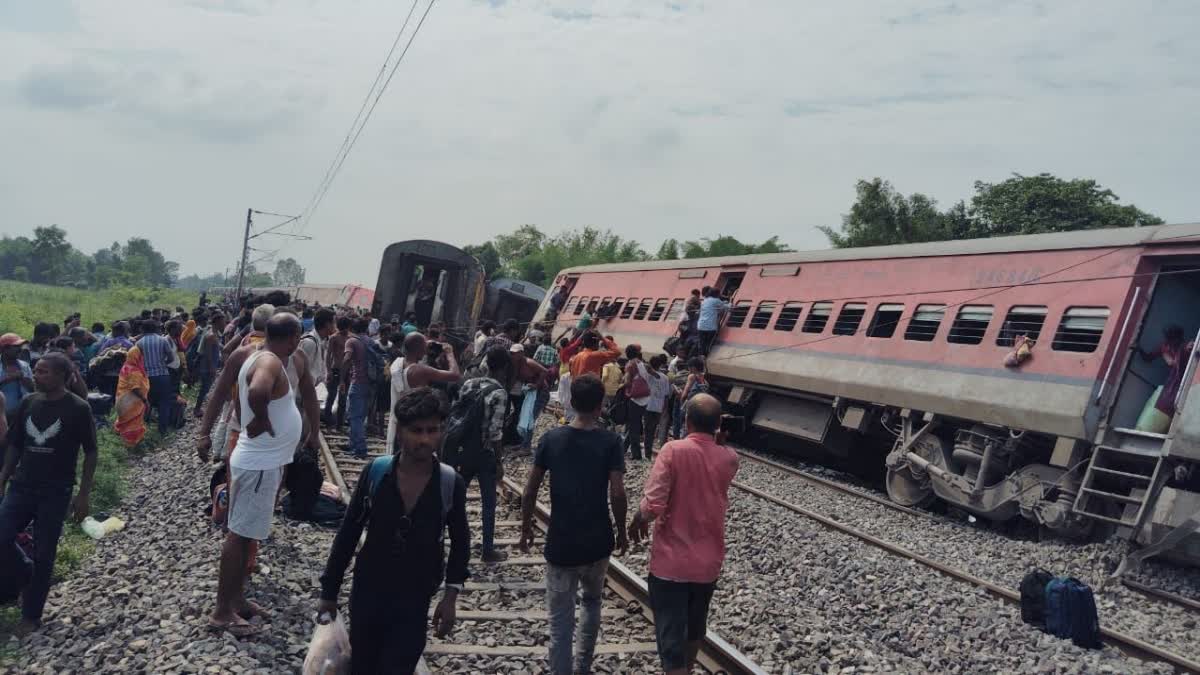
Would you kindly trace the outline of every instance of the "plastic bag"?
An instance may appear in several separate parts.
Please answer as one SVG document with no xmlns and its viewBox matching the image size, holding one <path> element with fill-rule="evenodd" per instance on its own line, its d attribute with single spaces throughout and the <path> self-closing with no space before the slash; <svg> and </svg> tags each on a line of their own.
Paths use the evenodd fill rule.
<svg viewBox="0 0 1200 675">
<path fill-rule="evenodd" d="M 124 527 L 124 522 L 118 518 L 111 516 L 102 521 L 98 521 L 91 516 L 87 516 L 81 524 L 83 531 L 95 540 L 99 540 L 110 533 L 122 530 Z"/>
<path fill-rule="evenodd" d="M 303 675 L 348 675 L 351 671 L 350 643 L 347 629 L 340 617 L 326 623 L 317 622 L 302 669 Z"/>
</svg>

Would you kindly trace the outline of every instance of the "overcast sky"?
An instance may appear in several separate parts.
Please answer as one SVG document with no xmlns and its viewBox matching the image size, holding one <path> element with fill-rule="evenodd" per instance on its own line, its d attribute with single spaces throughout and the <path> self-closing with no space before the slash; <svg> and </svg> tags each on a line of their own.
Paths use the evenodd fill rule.
<svg viewBox="0 0 1200 675">
<path fill-rule="evenodd" d="M 308 230 L 314 240 L 289 244 L 284 251 L 309 269 L 309 281 L 374 283 L 383 245 L 414 237 L 475 244 L 529 222 L 550 233 L 591 224 L 639 240 L 652 252 L 663 239 L 731 235 L 754 240 L 776 235 L 798 249 L 828 246 L 814 226 L 837 223 L 853 201 L 855 180 L 881 175 L 905 192 L 924 191 L 945 205 L 971 195 L 973 180 L 1002 180 L 1013 172 L 1096 178 L 1123 198 L 1172 222 L 1200 220 L 1196 189 L 1200 171 L 1200 3 L 1194 0 L 974 2 L 748 0 L 637 2 L 439 0 Z M 58 223 L 85 253 L 134 235 L 148 237 L 187 273 L 221 271 L 237 258 L 246 207 L 284 213 L 303 211 L 337 149 L 409 8 L 410 0 L 0 0 L 0 234 L 26 234 L 36 225 Z"/>
</svg>

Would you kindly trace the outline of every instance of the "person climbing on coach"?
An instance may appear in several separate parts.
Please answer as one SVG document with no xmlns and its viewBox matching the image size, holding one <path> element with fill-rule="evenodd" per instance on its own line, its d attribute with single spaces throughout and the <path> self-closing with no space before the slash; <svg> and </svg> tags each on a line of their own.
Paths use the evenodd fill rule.
<svg viewBox="0 0 1200 675">
<path fill-rule="evenodd" d="M 216 607 L 208 621 L 210 629 L 227 631 L 236 637 L 254 635 L 260 630 L 248 620 L 264 611 L 245 597 L 245 586 L 248 579 L 247 562 L 254 542 L 261 542 L 269 537 L 277 497 L 286 465 L 292 462 L 294 454 L 302 439 L 304 424 L 286 365 L 297 351 L 302 329 L 300 321 L 293 313 L 280 313 L 270 319 L 266 327 L 266 342 L 261 350 L 251 346 L 236 351 L 227 366 L 229 370 L 237 369 L 238 402 L 242 431 L 229 458 L 229 501 L 226 524 L 228 530 L 220 557 Z M 204 457 L 207 435 L 202 435 L 198 442 Z"/>
<path fill-rule="evenodd" d="M 615 550 L 622 556 L 628 544 L 625 523 L 627 500 L 624 483 L 625 466 L 620 437 L 598 425 L 604 394 L 603 383 L 591 374 L 573 380 L 571 396 L 577 416 L 569 425 L 556 427 L 541 437 L 522 498 L 520 549 L 527 554 L 534 539 L 533 513 L 544 476 L 550 474 L 551 517 L 545 544 L 547 605 L 550 616 L 549 671 L 555 674 L 590 673 L 601 620 L 602 598 L 609 558 L 614 550 L 614 521 L 616 525 Z M 577 586 L 582 591 L 582 611 L 578 643 L 574 645 Z M 572 646 L 576 655 L 572 664 Z"/>
<path fill-rule="evenodd" d="M 452 468 L 439 462 L 436 454 L 442 443 L 442 425 L 447 415 L 445 397 L 433 389 L 422 387 L 404 391 L 391 412 L 396 421 L 396 435 L 390 456 L 374 459 L 363 470 L 340 528 L 334 540 L 324 573 L 320 576 L 321 592 L 318 614 L 321 620 L 332 620 L 337 614 L 339 592 L 351 557 L 356 559 L 350 600 L 352 672 L 356 674 L 413 673 L 426 645 L 430 603 L 445 580 L 445 590 L 432 618 L 436 636 L 445 637 L 453 628 L 456 618 L 456 600 L 468 576 L 470 541 L 466 509 L 466 483 Z M 449 556 L 444 556 L 444 534 L 448 529 L 450 537 Z M 356 557 L 355 551 L 365 528 L 367 537 Z"/>
<path fill-rule="evenodd" d="M 706 357 L 711 349 L 719 330 L 722 317 L 729 312 L 731 307 L 728 302 L 722 299 L 718 290 L 710 287 L 704 287 L 705 297 L 701 302 L 696 325 L 699 338 L 699 355 Z"/>
<path fill-rule="evenodd" d="M 36 546 L 33 576 L 28 587 L 22 593 L 21 619 L 15 631 L 19 637 L 39 628 L 48 595 L 60 536 L 68 512 L 79 522 L 89 514 L 89 497 L 98 460 L 94 421 L 90 407 L 86 401 L 66 389 L 67 380 L 74 371 L 68 356 L 51 351 L 40 358 L 33 371 L 36 390 L 21 400 L 7 435 L 7 447 L 0 475 L 0 541 L 8 545 L 33 521 Z M 84 452 L 83 473 L 76 496 L 72 502 L 78 454 Z"/>
<path fill-rule="evenodd" d="M 725 555 L 725 520 L 728 507 L 728 489 L 738 469 L 738 458 L 733 450 L 718 443 L 716 438 L 722 419 L 720 401 L 708 394 L 698 394 L 685 405 L 688 438 L 665 444 L 660 451 L 645 485 L 642 501 L 629 526 L 631 540 L 635 543 L 648 538 L 650 524 L 655 522 L 650 554 L 648 584 L 658 650 L 662 666 L 668 675 L 682 675 L 690 673 L 706 630 L 708 610 Z"/>
</svg>

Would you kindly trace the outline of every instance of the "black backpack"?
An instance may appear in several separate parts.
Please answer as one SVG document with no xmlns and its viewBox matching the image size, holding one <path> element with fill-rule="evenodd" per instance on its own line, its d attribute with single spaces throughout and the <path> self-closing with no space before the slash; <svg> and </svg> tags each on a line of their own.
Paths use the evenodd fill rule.
<svg viewBox="0 0 1200 675">
<path fill-rule="evenodd" d="M 1023 578 L 1019 586 L 1020 598 L 1021 617 L 1024 622 L 1045 629 L 1046 616 L 1045 593 L 1047 584 L 1053 579 L 1053 575 L 1041 568 L 1035 568 L 1027 573 Z"/>
<path fill-rule="evenodd" d="M 484 409 L 487 396 L 501 387 L 495 383 L 489 383 L 479 388 L 460 395 L 453 404 L 446 421 L 441 457 L 446 464 L 460 469 L 464 467 L 473 468 L 478 466 L 484 446 Z"/>
<path fill-rule="evenodd" d="M 203 343 L 210 331 L 211 330 L 207 328 L 194 336 L 192 340 L 189 344 L 185 353 L 186 368 L 190 372 L 198 372 L 202 357 L 204 354 L 203 347 Z"/>
</svg>

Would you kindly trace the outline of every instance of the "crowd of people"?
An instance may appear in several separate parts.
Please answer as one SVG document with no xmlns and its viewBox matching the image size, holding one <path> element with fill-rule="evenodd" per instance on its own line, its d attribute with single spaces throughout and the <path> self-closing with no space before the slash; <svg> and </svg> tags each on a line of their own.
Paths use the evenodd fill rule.
<svg viewBox="0 0 1200 675">
<path fill-rule="evenodd" d="M 508 557 L 495 543 L 496 498 L 506 453 L 533 455 L 523 506 L 523 549 L 532 542 L 532 508 L 542 481 L 549 475 L 552 515 L 545 551 L 551 638 L 550 669 L 554 673 L 589 672 L 597 636 L 603 580 L 609 556 L 646 537 L 654 521 L 650 585 L 661 660 L 667 672 L 685 672 L 694 657 L 724 553 L 725 492 L 736 468 L 736 454 L 717 443 L 722 410 L 705 380 L 703 301 L 697 308 L 695 325 L 671 354 L 645 358 L 640 345 L 619 346 L 586 321 L 556 336 L 557 321 L 527 328 L 514 320 L 482 323 L 471 340 L 461 340 L 437 322 L 424 326 L 416 313 L 384 320 L 358 309 L 304 306 L 278 295 L 172 311 L 151 310 L 105 327 L 80 328 L 78 314 L 63 325 L 39 324 L 29 342 L 11 333 L 0 338 L 7 445 L 0 481 L 0 542 L 11 541 L 33 521 L 37 572 L 23 595 L 24 631 L 40 624 L 58 539 L 70 505 L 77 455 L 86 456 L 73 512 L 86 515 L 97 452 L 95 431 L 115 406 L 114 431 L 130 446 L 143 441 L 149 423 L 165 434 L 198 418 L 197 455 L 212 465 L 210 518 L 224 529 L 215 602 L 208 627 L 247 639 L 263 630 L 253 617 L 267 613 L 246 594 L 259 545 L 269 537 L 281 497 L 295 508 L 324 487 L 318 464 L 319 430 L 349 430 L 340 451 L 367 460 L 339 526 L 320 585 L 319 615 L 326 622 L 337 615 L 339 594 L 351 557 L 356 559 L 350 605 L 354 673 L 411 672 L 424 649 L 431 605 L 435 632 L 445 636 L 454 626 L 456 598 L 469 574 L 471 553 L 466 488 L 477 481 L 481 497 L 481 562 L 494 565 Z M 643 461 L 660 445 L 642 500 L 627 523 L 625 461 Z M 560 423 L 535 439 L 539 419 L 554 395 L 559 399 Z M 385 437 L 389 454 L 369 456 L 366 437 L 371 430 Z M 578 643 L 574 638 L 576 590 L 584 596 Z M 193 387 L 196 401 L 189 416 L 182 391 Z"/>
</svg>

